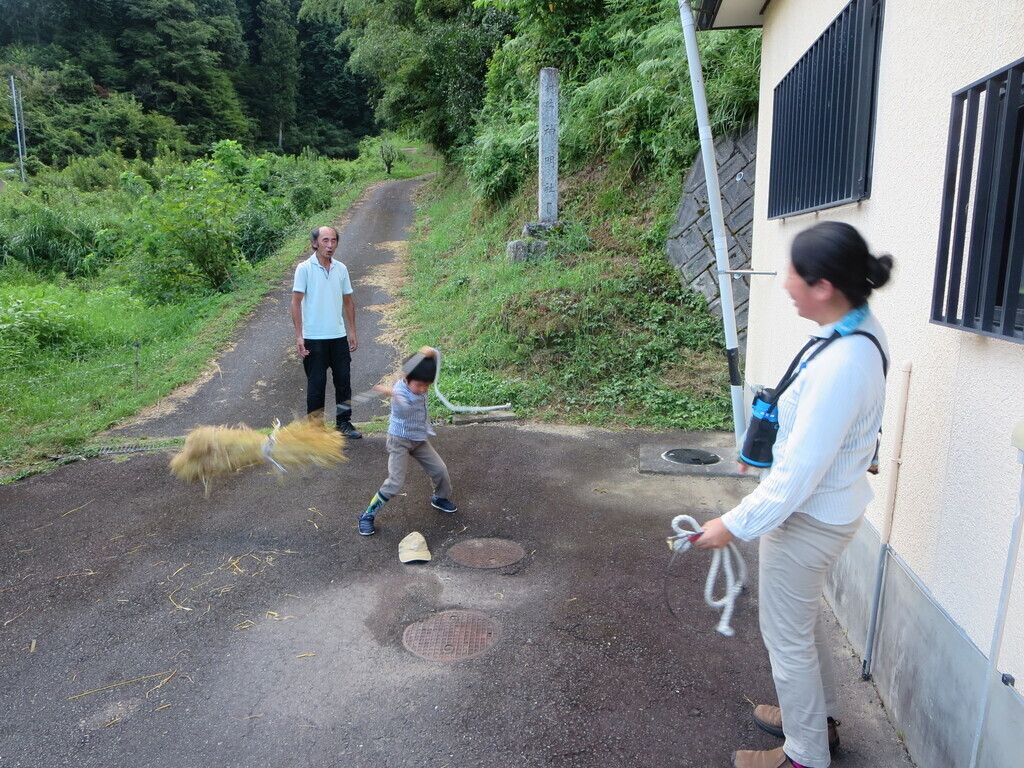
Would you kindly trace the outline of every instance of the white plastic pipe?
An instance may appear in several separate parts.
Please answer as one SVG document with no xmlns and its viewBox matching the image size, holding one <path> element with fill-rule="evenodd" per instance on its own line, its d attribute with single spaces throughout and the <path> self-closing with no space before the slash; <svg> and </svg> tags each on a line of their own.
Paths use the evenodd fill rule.
<svg viewBox="0 0 1024 768">
<path fill-rule="evenodd" d="M 678 0 L 678 4 L 686 48 L 695 109 L 698 127 L 712 226 L 730 382 L 735 437 L 737 448 L 741 446 L 747 420 L 744 416 L 744 407 L 742 377 L 740 373 L 734 303 L 729 271 L 728 250 L 715 152 L 708 111 L 700 57 L 690 0 Z"/>
<path fill-rule="evenodd" d="M 893 446 L 889 467 L 882 528 L 880 532 L 880 544 L 877 563 L 875 585 L 862 667 L 862 678 L 866 680 L 870 675 L 873 648 L 880 609 L 881 597 L 885 576 L 885 570 L 889 548 L 899 474 L 902 461 L 902 450 L 912 368 L 912 361 L 905 361 L 900 367 L 900 399 L 897 407 Z"/>
<path fill-rule="evenodd" d="M 1022 509 L 1024 509 L 1024 421 L 1020 421 L 1012 432 L 1011 445 L 1018 451 L 1017 458 L 1022 467 L 1021 485 L 1009 543 L 997 613 L 983 686 L 982 700 L 978 717 L 971 757 L 970 768 L 976 768 L 984 726 L 990 705 L 993 685 L 1005 627 L 1006 617 L 1020 545 L 1022 526 Z"/>
</svg>

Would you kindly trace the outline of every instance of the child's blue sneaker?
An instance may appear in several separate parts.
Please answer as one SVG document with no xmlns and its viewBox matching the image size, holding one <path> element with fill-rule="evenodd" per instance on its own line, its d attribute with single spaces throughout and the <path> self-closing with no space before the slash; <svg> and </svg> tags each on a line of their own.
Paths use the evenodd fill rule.
<svg viewBox="0 0 1024 768">
<path fill-rule="evenodd" d="M 457 512 L 457 506 L 451 501 L 449 499 L 433 496 L 431 499 L 431 505 L 435 508 L 448 514 Z"/>
<path fill-rule="evenodd" d="M 374 515 L 366 515 L 365 513 L 359 517 L 358 526 L 360 535 L 365 536 L 369 536 L 375 534 L 374 519 Z"/>
</svg>

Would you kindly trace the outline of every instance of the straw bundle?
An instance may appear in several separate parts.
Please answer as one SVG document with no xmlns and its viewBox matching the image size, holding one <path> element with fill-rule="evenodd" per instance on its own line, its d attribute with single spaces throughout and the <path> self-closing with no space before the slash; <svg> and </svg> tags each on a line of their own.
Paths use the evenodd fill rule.
<svg viewBox="0 0 1024 768">
<path fill-rule="evenodd" d="M 177 477 L 188 482 L 202 481 L 208 494 L 211 480 L 267 460 L 281 471 L 312 465 L 328 466 L 345 460 L 342 449 L 343 437 L 336 430 L 327 428 L 322 421 L 302 417 L 283 428 L 276 424 L 271 436 L 265 436 L 243 424 L 237 427 L 201 426 L 191 431 L 187 436 L 182 450 L 171 459 L 170 468 Z"/>
</svg>

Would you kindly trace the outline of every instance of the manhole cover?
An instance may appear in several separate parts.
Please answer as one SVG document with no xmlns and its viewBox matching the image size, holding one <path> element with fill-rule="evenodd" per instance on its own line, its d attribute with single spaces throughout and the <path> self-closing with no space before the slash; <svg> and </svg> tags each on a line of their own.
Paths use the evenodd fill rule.
<svg viewBox="0 0 1024 768">
<path fill-rule="evenodd" d="M 716 454 L 706 451 L 698 449 L 677 448 L 666 451 L 662 454 L 662 458 L 667 461 L 674 463 L 686 465 L 708 465 L 715 464 L 721 461 L 721 457 Z"/>
<path fill-rule="evenodd" d="M 525 557 L 525 550 L 517 543 L 507 540 L 495 538 L 485 538 L 481 539 L 471 539 L 460 542 L 451 547 L 448 552 L 449 556 L 458 563 L 468 567 L 488 569 L 503 567 L 517 563 Z"/>
<path fill-rule="evenodd" d="M 430 661 L 456 661 L 474 658 L 483 654 L 499 641 L 501 634 L 501 624 L 494 619 L 482 613 L 465 610 L 450 610 L 436 615 L 408 626 L 403 635 L 403 646 L 415 655 Z"/>
</svg>

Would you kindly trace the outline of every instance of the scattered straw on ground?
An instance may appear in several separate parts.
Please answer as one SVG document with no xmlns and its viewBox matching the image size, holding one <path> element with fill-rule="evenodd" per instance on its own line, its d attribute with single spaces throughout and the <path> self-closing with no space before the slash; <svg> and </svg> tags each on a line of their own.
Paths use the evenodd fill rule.
<svg viewBox="0 0 1024 768">
<path fill-rule="evenodd" d="M 376 245 L 390 251 L 394 257 L 392 261 L 369 269 L 362 283 L 387 291 L 393 299 L 387 303 L 367 306 L 366 309 L 380 313 L 379 329 L 375 341 L 379 344 L 393 348 L 396 352 L 396 368 L 382 377 L 379 383 L 390 386 L 401 373 L 400 360 L 405 356 L 402 352 L 406 345 L 406 339 L 415 328 L 407 325 L 402 325 L 399 318 L 404 308 L 400 296 L 400 290 L 406 283 L 405 263 L 408 252 L 408 241 L 390 241 Z"/>
<path fill-rule="evenodd" d="M 166 678 L 157 688 L 176 674 L 177 670 L 170 670 L 163 672 L 140 677 L 106 686 L 70 696 L 67 700 L 72 700 L 96 693 L 108 690 L 133 683 L 158 677 L 164 677 Z"/>
<path fill-rule="evenodd" d="M 93 502 L 96 499 L 90 499 L 88 502 L 68 511 L 61 514 L 60 517 L 62 518 L 67 516 L 84 508 Z"/>
</svg>

